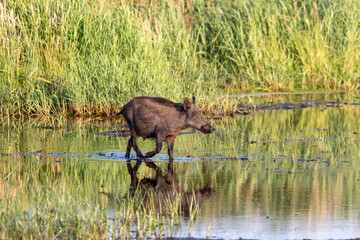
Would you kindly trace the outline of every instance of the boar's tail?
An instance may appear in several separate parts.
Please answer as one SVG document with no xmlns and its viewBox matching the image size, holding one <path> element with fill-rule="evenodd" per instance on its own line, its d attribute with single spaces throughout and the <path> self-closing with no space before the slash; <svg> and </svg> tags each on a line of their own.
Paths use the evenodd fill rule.
<svg viewBox="0 0 360 240">
<path fill-rule="evenodd" d="M 115 114 L 105 118 L 99 121 L 103 122 L 107 120 L 112 119 L 112 118 L 117 116 L 123 113 L 123 108 L 121 111 Z"/>
</svg>

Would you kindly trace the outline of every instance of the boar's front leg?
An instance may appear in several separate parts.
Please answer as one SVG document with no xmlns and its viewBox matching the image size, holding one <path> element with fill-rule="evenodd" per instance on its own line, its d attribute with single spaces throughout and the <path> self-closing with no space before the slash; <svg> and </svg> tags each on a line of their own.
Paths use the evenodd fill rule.
<svg viewBox="0 0 360 240">
<path fill-rule="evenodd" d="M 164 139 L 165 138 L 161 135 L 159 133 L 156 137 L 156 146 L 155 151 L 151 151 L 146 153 L 145 156 L 145 158 L 150 158 L 157 154 L 161 151 L 162 147 L 162 143 Z"/>
<path fill-rule="evenodd" d="M 168 169 L 166 177 L 167 182 L 168 182 L 173 185 L 175 183 L 174 176 L 173 165 L 173 161 L 171 158 L 168 164 Z"/>
<path fill-rule="evenodd" d="M 165 139 L 167 140 L 167 144 L 168 150 L 169 160 L 172 161 L 174 159 L 173 154 L 174 141 L 176 136 L 169 136 Z"/>
</svg>

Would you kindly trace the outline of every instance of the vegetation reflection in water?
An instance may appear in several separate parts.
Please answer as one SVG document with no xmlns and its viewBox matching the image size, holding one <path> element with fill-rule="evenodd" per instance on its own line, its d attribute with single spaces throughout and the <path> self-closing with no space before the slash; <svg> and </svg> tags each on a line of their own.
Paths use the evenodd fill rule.
<svg viewBox="0 0 360 240">
<path fill-rule="evenodd" d="M 284 110 L 256 110 L 253 114 L 210 120 L 217 130 L 212 136 L 188 132 L 176 138 L 174 173 L 175 180 L 184 191 L 189 192 L 207 187 L 216 191 L 201 205 L 199 214 L 190 233 L 192 237 L 203 237 L 210 236 L 227 238 L 231 237 L 264 238 L 268 236 L 285 236 L 289 238 L 342 238 L 359 237 L 360 212 L 360 168 L 359 161 L 360 107 L 358 98 L 344 102 L 337 100 L 332 104 L 322 102 L 307 108 Z M 125 203 L 123 197 L 128 195 L 131 182 L 124 156 L 127 142 L 127 137 L 102 136 L 95 133 L 117 130 L 121 124 L 102 125 L 76 124 L 61 128 L 47 129 L 38 128 L 39 122 L 14 123 L 7 129 L 1 128 L 0 182 L 1 204 L 0 224 L 1 238 L 38 236 L 61 237 L 71 236 L 87 238 L 101 234 L 105 236 L 120 234 L 121 225 L 113 225 L 115 220 L 134 212 L 130 200 Z M 191 221 L 176 215 L 176 220 L 171 222 L 169 216 L 160 219 L 156 214 L 136 223 L 133 229 L 127 229 L 129 234 L 137 234 L 130 231 L 138 230 L 138 234 L 149 234 L 152 230 L 153 236 L 188 236 Z M 138 178 L 155 178 L 155 172 L 145 166 L 139 166 Z M 167 157 L 165 148 L 160 156 L 153 159 L 163 171 L 167 170 Z M 266 105 L 290 101 L 297 103 L 298 99 L 270 98 Z M 143 151 L 152 150 L 154 143 L 150 141 L 140 141 Z M 145 227 L 146 223 L 153 223 L 153 228 Z"/>
</svg>

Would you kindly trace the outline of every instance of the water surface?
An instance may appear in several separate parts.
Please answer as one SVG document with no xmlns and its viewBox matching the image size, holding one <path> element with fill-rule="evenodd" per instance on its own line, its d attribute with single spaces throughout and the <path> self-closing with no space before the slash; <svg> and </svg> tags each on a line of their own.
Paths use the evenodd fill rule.
<svg viewBox="0 0 360 240">
<path fill-rule="evenodd" d="M 214 189 L 214 193 L 200 205 L 200 214 L 191 230 L 191 237 L 204 238 L 208 235 L 212 238 L 291 239 L 309 238 L 314 239 L 344 239 L 360 237 L 360 98 L 333 94 L 331 95 L 314 95 L 262 97 L 255 99 L 256 105 L 240 105 L 239 109 L 247 115 L 236 114 L 230 118 L 216 114 L 208 119 L 217 131 L 210 135 L 206 135 L 190 130 L 178 136 L 175 141 L 174 154 L 174 174 L 176 182 L 186 191 L 195 191 L 207 187 Z M 79 122 L 60 127 L 38 121 L 27 122 L 12 122 L 9 126 L 0 128 L 1 139 L 0 174 L 2 184 L 1 190 L 3 195 L 21 196 L 25 205 L 33 201 L 25 189 L 35 187 L 50 188 L 56 185 L 63 185 L 67 194 L 80 199 L 84 197 L 96 200 L 103 197 L 98 192 L 112 193 L 119 196 L 128 194 L 130 184 L 130 177 L 127 170 L 125 155 L 128 137 L 121 121 L 103 124 Z M 165 146 L 163 151 L 152 160 L 166 172 L 167 168 L 167 151 Z M 175 237 L 188 237 L 190 221 L 184 219 L 181 225 L 175 232 Z M 152 140 L 139 140 L 140 149 L 144 152 L 151 150 L 156 146 Z M 154 176 L 154 172 L 142 165 L 139 170 L 139 177 Z M 112 207 L 110 203 L 109 213 Z"/>
</svg>

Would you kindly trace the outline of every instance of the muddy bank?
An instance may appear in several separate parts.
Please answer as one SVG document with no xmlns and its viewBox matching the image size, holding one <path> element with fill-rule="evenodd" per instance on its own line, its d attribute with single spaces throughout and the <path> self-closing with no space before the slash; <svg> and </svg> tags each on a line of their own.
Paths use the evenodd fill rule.
<svg viewBox="0 0 360 240">
<path fill-rule="evenodd" d="M 293 110 L 311 108 L 321 108 L 321 112 L 329 108 L 342 108 L 348 106 L 360 106 L 360 102 L 351 102 L 340 100 L 342 101 L 336 101 L 314 100 L 297 100 L 293 102 L 281 103 L 274 102 L 272 103 L 260 104 L 256 104 L 252 105 L 242 104 L 235 110 L 235 114 L 243 115 L 252 114 L 260 110 Z"/>
<path fill-rule="evenodd" d="M 130 136 L 130 131 L 127 127 L 127 129 L 122 129 L 118 130 L 110 131 L 95 133 L 94 134 L 94 135 L 107 136 L 125 137 L 126 137 Z"/>
</svg>

